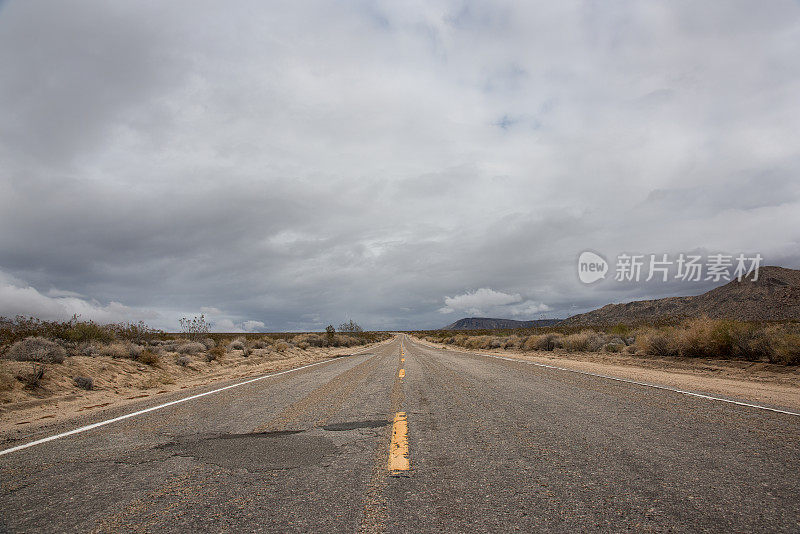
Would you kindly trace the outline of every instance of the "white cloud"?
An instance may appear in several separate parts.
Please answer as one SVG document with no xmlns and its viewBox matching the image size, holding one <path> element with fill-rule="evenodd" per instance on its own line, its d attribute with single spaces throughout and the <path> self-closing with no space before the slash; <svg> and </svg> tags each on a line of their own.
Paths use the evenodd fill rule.
<svg viewBox="0 0 800 534">
<path fill-rule="evenodd" d="M 518 294 L 509 294 L 487 288 L 481 288 L 474 291 L 452 297 L 444 297 L 445 306 L 439 309 L 439 313 L 465 312 L 469 314 L 479 314 L 483 313 L 487 310 L 508 304 L 520 302 L 523 298 Z"/>
<path fill-rule="evenodd" d="M 53 289 L 44 294 L 33 287 L 0 272 L 0 316 L 12 317 L 18 315 L 32 316 L 47 320 L 66 320 L 76 314 L 83 320 L 90 320 L 101 323 L 111 323 L 144 320 L 157 320 L 162 317 L 154 310 L 136 309 L 114 301 L 104 305 L 94 300 L 81 298 L 72 292 Z"/>
<path fill-rule="evenodd" d="M 264 322 L 253 320 L 249 320 L 241 323 L 241 327 L 248 332 L 262 332 L 266 326 Z"/>
</svg>

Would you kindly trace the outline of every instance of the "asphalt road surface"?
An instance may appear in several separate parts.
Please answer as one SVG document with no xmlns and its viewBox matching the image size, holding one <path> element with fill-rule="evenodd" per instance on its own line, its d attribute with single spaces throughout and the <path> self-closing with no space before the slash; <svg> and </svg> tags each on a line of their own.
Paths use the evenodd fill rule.
<svg viewBox="0 0 800 534">
<path fill-rule="evenodd" d="M 800 417 L 511 361 L 429 348 L 402 336 L 362 354 L 338 359 L 232 388 L 0 456 L 0 532 L 187 532 L 505 532 L 517 530 L 532 532 L 800 532 Z"/>
</svg>

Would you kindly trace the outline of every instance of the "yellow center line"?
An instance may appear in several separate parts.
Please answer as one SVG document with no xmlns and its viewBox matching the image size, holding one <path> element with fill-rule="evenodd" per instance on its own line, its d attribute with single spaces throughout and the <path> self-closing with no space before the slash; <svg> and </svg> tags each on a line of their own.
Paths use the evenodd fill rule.
<svg viewBox="0 0 800 534">
<path fill-rule="evenodd" d="M 394 419 L 392 431 L 392 438 L 389 451 L 388 468 L 391 471 L 406 471 L 410 469 L 410 463 L 408 447 L 407 426 L 407 418 L 405 412 L 398 412 Z"/>
<path fill-rule="evenodd" d="M 401 360 L 401 362 L 405 362 L 405 358 L 401 358 L 400 362 Z"/>
<path fill-rule="evenodd" d="M 398 375 L 399 378 L 404 378 L 405 376 L 405 371 L 404 369 L 400 369 Z"/>
</svg>

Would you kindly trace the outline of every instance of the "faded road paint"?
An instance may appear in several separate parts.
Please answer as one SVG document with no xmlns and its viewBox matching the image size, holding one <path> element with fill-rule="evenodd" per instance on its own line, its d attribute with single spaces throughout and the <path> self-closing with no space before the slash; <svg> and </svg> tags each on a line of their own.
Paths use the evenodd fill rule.
<svg viewBox="0 0 800 534">
<path fill-rule="evenodd" d="M 408 445 L 408 439 L 407 418 L 405 412 L 398 412 L 394 419 L 392 431 L 392 437 L 390 445 L 388 464 L 389 471 L 406 471 L 410 469 L 410 463 Z"/>
</svg>

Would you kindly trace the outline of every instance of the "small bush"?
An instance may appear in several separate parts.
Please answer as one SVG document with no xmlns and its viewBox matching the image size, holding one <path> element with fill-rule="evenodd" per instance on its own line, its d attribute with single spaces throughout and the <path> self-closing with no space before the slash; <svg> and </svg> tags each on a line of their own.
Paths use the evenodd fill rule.
<svg viewBox="0 0 800 534">
<path fill-rule="evenodd" d="M 679 351 L 674 339 L 665 333 L 657 331 L 646 332 L 637 337 L 637 347 L 647 354 L 658 356 L 675 356 Z"/>
<path fill-rule="evenodd" d="M 224 356 L 226 351 L 225 352 L 225 347 L 221 345 L 217 345 L 217 346 L 209 350 L 206 354 L 206 359 L 208 362 L 217 361 L 221 360 Z"/>
<path fill-rule="evenodd" d="M 86 390 L 93 390 L 93 379 L 90 377 L 82 376 L 78 376 L 73 378 L 74 384 L 79 388 Z"/>
<path fill-rule="evenodd" d="M 270 342 L 272 341 L 267 338 L 256 339 L 252 344 L 253 349 L 266 349 L 270 347 L 271 347 L 272 343 Z"/>
<path fill-rule="evenodd" d="M 180 366 L 185 367 L 189 366 L 192 360 L 188 356 L 184 355 L 177 358 L 176 363 Z"/>
<path fill-rule="evenodd" d="M 45 371 L 45 367 L 43 364 L 33 363 L 31 371 L 29 373 L 21 374 L 16 376 L 17 380 L 21 381 L 26 389 L 36 389 L 40 387 Z"/>
<path fill-rule="evenodd" d="M 201 341 L 205 348 L 206 349 L 210 349 L 215 347 L 216 343 L 212 338 L 208 337 L 206 338 L 205 338 Z"/>
<path fill-rule="evenodd" d="M 275 344 L 275 350 L 279 352 L 283 352 L 289 349 L 291 346 L 287 343 L 283 341 L 279 341 L 279 342 Z"/>
<path fill-rule="evenodd" d="M 773 337 L 774 350 L 770 356 L 770 361 L 774 363 L 780 363 L 786 365 L 796 365 L 800 364 L 800 335 L 793 333 L 783 333 Z"/>
<path fill-rule="evenodd" d="M 563 335 L 556 333 L 551 333 L 540 336 L 538 336 L 536 346 L 537 350 L 552 351 L 563 346 Z"/>
<path fill-rule="evenodd" d="M 159 365 L 160 361 L 159 356 L 155 353 L 148 349 L 144 349 L 138 356 L 137 361 L 141 362 L 141 363 L 155 367 Z"/>
<path fill-rule="evenodd" d="M 190 343 L 185 343 L 178 346 L 176 352 L 183 354 L 196 354 L 202 352 L 206 350 L 206 346 L 202 343 L 198 342 L 188 342 Z"/>
<path fill-rule="evenodd" d="M 579 333 L 567 335 L 563 338 L 562 342 L 563 348 L 570 352 L 581 352 L 596 351 L 600 349 L 602 345 L 602 338 L 595 332 L 590 330 L 586 330 Z"/>
<path fill-rule="evenodd" d="M 618 353 L 623 351 L 622 350 L 626 347 L 625 346 L 624 344 L 614 343 L 605 343 L 607 344 L 603 345 L 603 350 L 606 352 Z"/>
<path fill-rule="evenodd" d="M 238 338 L 234 340 L 229 344 L 229 348 L 232 350 L 244 350 L 245 346 L 245 340 L 241 338 Z"/>
<path fill-rule="evenodd" d="M 58 344 L 38 336 L 24 339 L 15 343 L 10 347 L 5 356 L 6 358 L 19 361 L 27 361 L 43 363 L 62 363 L 66 356 L 66 351 Z"/>
</svg>

